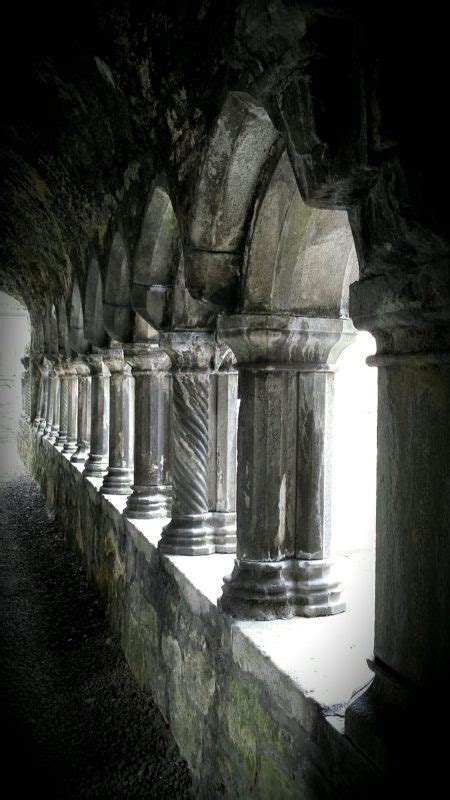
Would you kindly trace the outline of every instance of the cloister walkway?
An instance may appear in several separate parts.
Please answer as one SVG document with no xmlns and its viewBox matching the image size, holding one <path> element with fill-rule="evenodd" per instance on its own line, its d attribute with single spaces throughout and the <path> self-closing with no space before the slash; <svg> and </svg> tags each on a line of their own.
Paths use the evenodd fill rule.
<svg viewBox="0 0 450 800">
<path fill-rule="evenodd" d="M 112 636 L 95 595 L 88 586 L 75 558 L 66 545 L 56 523 L 49 519 L 43 499 L 31 477 L 16 469 L 13 479 L 0 484 L 0 700 L 3 747 L 2 784 L 14 787 L 14 797 L 25 796 L 25 786 L 32 786 L 34 796 L 40 793 L 49 800 L 89 798 L 131 800 L 142 798 L 187 798 L 191 776 L 162 717 L 151 698 L 137 687 L 116 641 Z"/>
</svg>

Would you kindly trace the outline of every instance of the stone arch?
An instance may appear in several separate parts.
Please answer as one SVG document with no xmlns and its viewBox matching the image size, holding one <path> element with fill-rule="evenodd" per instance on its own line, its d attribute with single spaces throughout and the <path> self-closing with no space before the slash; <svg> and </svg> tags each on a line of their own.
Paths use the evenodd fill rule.
<svg viewBox="0 0 450 800">
<path fill-rule="evenodd" d="M 152 191 L 144 216 L 134 261 L 132 295 L 132 304 L 134 309 L 143 319 L 156 328 L 163 328 L 170 324 L 172 318 L 173 296 L 178 274 L 183 268 L 181 240 L 177 218 L 170 198 L 165 189 L 158 185 Z"/>
<path fill-rule="evenodd" d="M 215 126 L 205 156 L 197 183 L 190 215 L 189 244 L 186 254 L 186 282 L 192 295 L 229 308 L 233 306 L 237 289 L 247 228 L 258 186 L 267 164 L 279 156 L 282 146 L 282 137 L 273 125 L 265 109 L 258 105 L 250 96 L 240 92 L 229 92 Z"/>
<path fill-rule="evenodd" d="M 45 320 L 44 338 L 45 346 L 45 352 L 51 355 L 57 356 L 59 351 L 58 332 L 58 327 L 56 309 L 53 303 L 47 310 Z"/>
<path fill-rule="evenodd" d="M 349 284 L 358 278 L 358 264 L 353 238 L 346 211 L 314 208 L 305 204 L 300 194 L 292 167 L 285 151 L 278 162 L 265 190 L 257 201 L 246 251 L 245 264 L 241 295 L 242 309 L 247 312 L 275 312 L 330 317 L 348 316 Z"/>
<path fill-rule="evenodd" d="M 84 318 L 84 335 L 87 340 L 96 346 L 101 347 L 107 344 L 108 338 L 104 327 L 103 314 L 103 289 L 101 273 L 97 258 L 94 256 L 90 262 L 88 270 L 85 295 Z"/>
<path fill-rule="evenodd" d="M 66 304 L 63 296 L 59 301 L 56 308 L 57 318 L 59 351 L 65 355 L 69 355 L 70 351 L 69 336 L 69 332 L 67 316 Z"/>
<path fill-rule="evenodd" d="M 105 296 L 103 306 L 103 314 L 104 326 L 111 338 L 124 342 L 130 341 L 132 335 L 133 317 L 130 302 L 131 297 L 130 293 L 131 281 L 130 264 L 125 243 L 120 232 L 116 231 L 112 243 L 108 261 L 105 285 Z"/>
<path fill-rule="evenodd" d="M 87 343 L 84 337 L 84 332 L 83 309 L 81 295 L 77 279 L 75 279 L 73 284 L 70 308 L 69 341 L 71 349 L 78 353 L 84 353 L 87 349 Z"/>
</svg>

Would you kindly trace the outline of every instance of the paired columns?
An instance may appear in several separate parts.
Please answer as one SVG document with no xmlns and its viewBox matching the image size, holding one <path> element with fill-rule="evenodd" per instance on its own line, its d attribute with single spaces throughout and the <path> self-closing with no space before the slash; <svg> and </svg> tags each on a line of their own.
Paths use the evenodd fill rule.
<svg viewBox="0 0 450 800">
<path fill-rule="evenodd" d="M 339 581 L 334 574 L 330 553 L 331 460 L 333 386 L 335 363 L 340 353 L 355 339 L 352 322 L 345 319 L 326 319 L 251 314 L 219 318 L 218 336 L 229 345 L 238 360 L 240 405 L 238 432 L 237 506 L 237 557 L 232 575 L 226 579 L 219 604 L 222 610 L 240 618 L 269 619 L 299 615 L 312 617 L 338 613 L 345 610 Z"/>
</svg>

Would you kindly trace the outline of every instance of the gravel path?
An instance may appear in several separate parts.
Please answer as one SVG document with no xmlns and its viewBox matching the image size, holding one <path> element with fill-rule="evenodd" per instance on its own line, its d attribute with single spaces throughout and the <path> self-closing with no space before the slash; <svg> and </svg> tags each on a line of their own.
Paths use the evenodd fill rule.
<svg viewBox="0 0 450 800">
<path fill-rule="evenodd" d="M 153 798 L 189 798 L 190 776 L 167 727 L 152 698 L 138 688 L 103 615 L 100 605 L 55 523 L 49 521 L 43 499 L 32 479 L 24 475 L 0 485 L 0 720 L 5 741 L 1 749 L 2 785 L 15 787 L 6 797 L 22 797 L 31 781 L 34 795 L 39 793 L 48 800 L 67 798 L 99 798 L 103 800 Z"/>
</svg>

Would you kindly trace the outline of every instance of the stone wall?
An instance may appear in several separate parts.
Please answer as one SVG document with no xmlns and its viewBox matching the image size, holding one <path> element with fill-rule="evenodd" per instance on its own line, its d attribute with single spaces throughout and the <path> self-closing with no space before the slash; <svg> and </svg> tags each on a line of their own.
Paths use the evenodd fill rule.
<svg viewBox="0 0 450 800">
<path fill-rule="evenodd" d="M 22 420 L 18 443 L 23 460 L 42 488 L 50 508 L 55 511 L 68 543 L 77 551 L 86 572 L 99 591 L 108 618 L 139 685 L 151 691 L 192 771 L 197 797 L 206 798 L 326 798 L 366 797 L 377 779 L 368 764 L 339 730 L 339 718 L 302 692 L 289 675 L 283 674 L 246 634 L 246 627 L 218 611 L 216 603 L 191 578 L 203 558 L 165 556 L 156 549 L 162 526 L 162 520 L 130 521 L 120 513 L 126 499 L 104 496 L 99 490 L 100 481 L 88 478 L 59 450 L 37 434 Z M 214 569 L 213 561 L 232 557 L 218 555 L 208 558 L 208 569 Z M 246 623 L 263 626 L 271 623 Z"/>
</svg>

